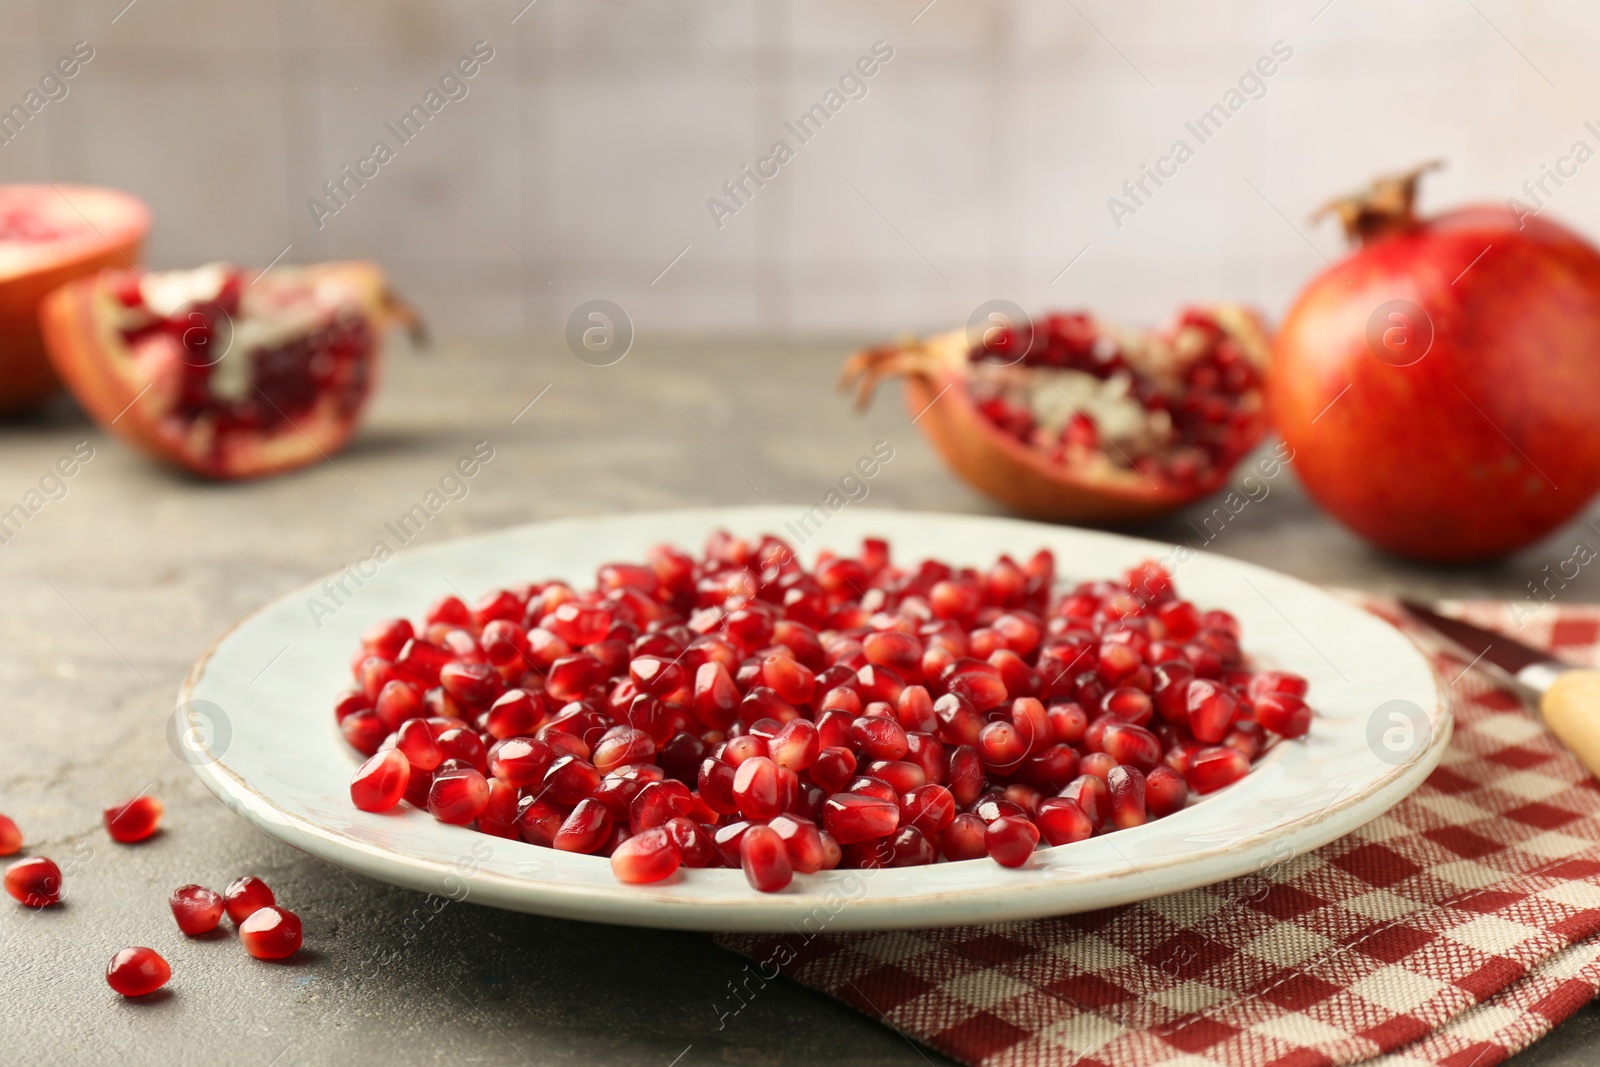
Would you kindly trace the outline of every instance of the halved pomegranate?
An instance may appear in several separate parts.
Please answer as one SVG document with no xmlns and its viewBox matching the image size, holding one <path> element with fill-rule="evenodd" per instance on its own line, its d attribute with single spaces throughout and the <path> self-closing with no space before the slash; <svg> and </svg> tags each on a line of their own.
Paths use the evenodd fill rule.
<svg viewBox="0 0 1600 1067">
<path fill-rule="evenodd" d="M 391 320 L 416 327 L 411 312 L 389 294 L 382 271 L 370 262 L 340 262 L 301 267 L 279 267 L 260 275 L 223 264 L 167 273 L 108 272 L 72 283 L 48 297 L 41 312 L 50 357 L 64 381 L 97 422 L 152 455 L 210 478 L 235 479 L 271 474 L 318 461 L 341 449 L 351 436 L 375 382 L 381 358 L 381 333 Z"/>
<path fill-rule="evenodd" d="M 1264 324 L 1254 312 L 1231 304 L 1185 310 L 1168 330 L 1128 331 L 1084 312 L 1051 314 L 1032 323 L 991 327 L 978 337 L 961 330 L 857 353 L 845 364 L 840 387 L 856 387 L 858 406 L 864 407 L 882 378 L 903 376 L 908 410 L 954 470 L 975 487 L 1029 517 L 1059 521 L 1116 524 L 1150 519 L 1219 488 L 1236 462 L 1260 440 L 1267 427 L 1260 388 L 1269 348 Z"/>
<path fill-rule="evenodd" d="M 151 222 L 146 205 L 126 194 L 98 187 L 47 185 L 0 185 L 0 414 L 21 410 L 47 399 L 60 385 L 50 363 L 39 325 L 39 303 L 49 292 L 71 281 L 109 267 L 132 267 L 139 261 L 141 245 Z"/>
</svg>

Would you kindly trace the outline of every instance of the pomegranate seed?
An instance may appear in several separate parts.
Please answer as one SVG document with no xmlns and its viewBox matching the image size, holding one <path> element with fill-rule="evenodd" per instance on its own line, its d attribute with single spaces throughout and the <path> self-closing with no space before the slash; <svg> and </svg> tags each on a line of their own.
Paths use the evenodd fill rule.
<svg viewBox="0 0 1600 1067">
<path fill-rule="evenodd" d="M 689 818 L 680 816 L 669 820 L 664 827 L 679 854 L 683 866 L 694 868 L 720 867 L 724 865 L 724 859 L 711 834 L 700 824 Z"/>
<path fill-rule="evenodd" d="M 1114 721 L 1105 728 L 1101 742 L 1104 753 L 1119 763 L 1134 767 L 1143 772 L 1147 772 L 1159 763 L 1162 753 L 1161 743 L 1153 733 L 1139 726 L 1124 722 Z"/>
<path fill-rule="evenodd" d="M 768 744 L 770 756 L 779 767 L 797 772 L 810 768 L 817 760 L 820 750 L 820 735 L 814 723 L 801 717 L 786 724 Z"/>
<path fill-rule="evenodd" d="M 946 783 L 957 803 L 963 806 L 970 805 L 981 793 L 985 783 L 984 767 L 978 753 L 973 747 L 963 744 L 955 747 L 950 753 Z"/>
<path fill-rule="evenodd" d="M 898 802 L 899 794 L 889 783 L 881 779 L 868 775 L 861 775 L 849 782 L 848 792 L 874 797 L 878 799 L 890 802 Z"/>
<path fill-rule="evenodd" d="M 655 758 L 657 751 L 656 744 L 645 731 L 628 727 L 616 727 L 606 733 L 595 747 L 592 754 L 592 761 L 597 771 L 604 775 L 622 766 L 638 763 L 645 763 Z"/>
<path fill-rule="evenodd" d="M 796 871 L 802 873 L 813 873 L 823 868 L 827 858 L 822 835 L 815 823 L 806 818 L 785 814 L 777 817 L 768 824 L 782 839 L 792 867 Z"/>
<path fill-rule="evenodd" d="M 369 756 L 376 753 L 389 732 L 380 718 L 374 711 L 364 710 L 349 715 L 339 723 L 340 729 L 346 741 L 361 754 Z"/>
<path fill-rule="evenodd" d="M 1063 743 L 1049 746 L 1038 754 L 1027 759 L 1019 770 L 1019 776 L 1029 783 L 1053 792 L 1058 791 L 1078 774 L 1080 758 L 1076 749 Z"/>
<path fill-rule="evenodd" d="M 1263 693 L 1254 700 L 1256 722 L 1263 728 L 1290 739 L 1302 737 L 1309 731 L 1311 723 L 1311 711 L 1300 697 L 1287 692 L 1274 691 Z"/>
<path fill-rule="evenodd" d="M 411 775 L 411 766 L 400 749 L 388 749 L 371 756 L 355 773 L 350 784 L 350 794 L 354 805 L 362 811 L 381 812 L 394 808 L 404 796 Z"/>
<path fill-rule="evenodd" d="M 1233 692 L 1220 682 L 1199 678 L 1189 684 L 1186 701 L 1186 721 L 1195 738 L 1203 742 L 1214 744 L 1222 740 L 1238 715 L 1239 701 Z"/>
<path fill-rule="evenodd" d="M 666 828 L 656 827 L 637 833 L 617 846 L 610 858 L 611 869 L 619 881 L 631 884 L 646 884 L 664 880 L 676 872 L 681 862 L 678 850 Z"/>
<path fill-rule="evenodd" d="M 936 837 L 951 824 L 956 814 L 956 802 L 948 789 L 940 785 L 935 784 L 920 786 L 904 794 L 901 799 L 901 825 L 914 827 L 931 837 Z"/>
<path fill-rule="evenodd" d="M 14 821 L 4 815 L 0 815 L 0 856 L 6 856 L 13 855 L 21 849 L 23 842 L 23 835 Z"/>
<path fill-rule="evenodd" d="M 841 747 L 830 747 L 822 750 L 809 770 L 810 778 L 829 793 L 842 791 L 854 777 L 858 765 L 855 755 L 850 749 Z"/>
<path fill-rule="evenodd" d="M 739 842 L 739 854 L 740 864 L 750 885 L 761 892 L 777 892 L 788 886 L 792 880 L 793 868 L 784 842 L 777 831 L 767 826 L 752 826 L 742 836 Z"/>
<path fill-rule="evenodd" d="M 988 855 L 1003 866 L 1020 867 L 1027 863 L 1038 843 L 1040 836 L 1040 830 L 1024 816 L 1007 815 L 989 823 L 985 829 L 984 842 Z"/>
<path fill-rule="evenodd" d="M 1102 828 L 1110 812 L 1110 800 L 1109 791 L 1105 779 L 1086 774 L 1079 777 L 1062 790 L 1060 796 L 1075 803 L 1088 818 L 1096 830 Z"/>
<path fill-rule="evenodd" d="M 1105 780 L 1111 769 L 1117 765 L 1117 760 L 1112 756 L 1103 752 L 1091 752 L 1080 760 L 1080 772 L 1100 779 Z"/>
<path fill-rule="evenodd" d="M 471 767 L 464 767 L 451 773 L 443 766 L 431 782 L 427 798 L 427 810 L 437 820 L 451 824 L 463 825 L 477 819 L 487 806 L 489 797 L 489 786 L 482 773 Z"/>
<path fill-rule="evenodd" d="M 902 826 L 887 842 L 887 865 L 893 867 L 919 866 L 934 863 L 938 857 L 939 851 L 930 838 L 919 829 L 911 826 Z"/>
<path fill-rule="evenodd" d="M 396 618 L 372 624 L 363 634 L 362 640 L 363 647 L 369 654 L 392 661 L 397 658 L 406 643 L 415 636 L 413 627 L 409 620 L 402 618 Z"/>
<path fill-rule="evenodd" d="M 485 730 L 496 738 L 503 739 L 532 733 L 538 724 L 541 710 L 535 695 L 524 689 L 509 689 L 490 706 L 485 722 Z"/>
<path fill-rule="evenodd" d="M 628 814 L 630 829 L 636 834 L 662 825 L 674 818 L 687 816 L 695 810 L 695 800 L 689 789 L 683 783 L 675 781 L 662 781 L 645 784 L 632 799 Z"/>
<path fill-rule="evenodd" d="M 116 841 L 122 843 L 136 843 L 146 840 L 157 831 L 164 808 L 161 802 L 153 797 L 142 795 L 107 808 L 103 811 L 103 818 L 109 834 Z"/>
<path fill-rule="evenodd" d="M 1001 720 L 988 723 L 980 733 L 976 750 L 984 766 L 1002 773 L 1007 773 L 1015 769 L 1027 755 L 1028 743 L 1019 730 L 1012 723 Z"/>
<path fill-rule="evenodd" d="M 124 997 L 137 997 L 149 994 L 164 986 L 171 978 L 171 969 L 167 961 L 152 949 L 145 947 L 129 947 L 119 951 L 111 958 L 106 971 L 106 979 L 111 988 Z"/>
<path fill-rule="evenodd" d="M 490 750 L 488 758 L 489 768 L 495 778 L 512 786 L 520 788 L 532 786 L 542 782 L 555 757 L 554 751 L 544 742 L 525 737 L 512 737 L 499 742 Z"/>
<path fill-rule="evenodd" d="M 1155 768 L 1148 773 L 1145 785 L 1145 800 L 1148 813 L 1152 818 L 1161 818 L 1181 810 L 1187 803 L 1189 787 L 1181 775 L 1170 767 L 1163 765 Z"/>
<path fill-rule="evenodd" d="M 1225 747 L 1214 747 L 1201 750 L 1192 757 L 1184 774 L 1187 784 L 1199 794 L 1206 795 L 1236 782 L 1248 772 L 1249 763 L 1244 755 L 1233 749 Z"/>
<path fill-rule="evenodd" d="M 942 679 L 948 691 L 964 698 L 977 710 L 981 712 L 999 706 L 1007 697 L 1008 693 L 999 669 L 984 661 L 972 659 L 958 659 L 945 671 Z"/>
<path fill-rule="evenodd" d="M 737 767 L 733 787 L 733 794 L 742 815 L 751 820 L 768 820 L 779 814 L 783 809 L 779 790 L 778 767 L 769 757 L 757 756 L 746 760 Z"/>
<path fill-rule="evenodd" d="M 857 793 L 841 793 L 828 798 L 824 805 L 824 828 L 842 845 L 884 837 L 894 832 L 899 823 L 899 808 L 894 800 Z"/>
<path fill-rule="evenodd" d="M 553 847 L 555 836 L 565 820 L 566 813 L 554 805 L 533 797 L 528 797 L 520 801 L 515 820 L 515 824 L 518 834 L 528 843 L 544 847 Z"/>
<path fill-rule="evenodd" d="M 501 695 L 505 687 L 495 668 L 485 663 L 450 663 L 440 670 L 439 683 L 449 694 L 468 708 L 485 708 Z"/>
<path fill-rule="evenodd" d="M 1045 842 L 1051 846 L 1066 844 L 1089 838 L 1095 831 L 1095 826 L 1074 801 L 1063 797 L 1053 797 L 1041 801 L 1035 821 Z"/>
<path fill-rule="evenodd" d="M 1308 688 L 1307 680 L 1302 677 L 1284 672 L 1272 671 L 1263 671 L 1257 673 L 1250 678 L 1247 689 L 1249 697 L 1254 701 L 1269 693 L 1275 693 L 1304 698 Z"/>
<path fill-rule="evenodd" d="M 955 816 L 951 823 L 940 835 L 941 852 L 947 860 L 956 861 L 981 858 L 987 854 L 985 842 L 986 825 L 979 816 L 969 813 L 963 813 Z"/>
<path fill-rule="evenodd" d="M 275 898 L 271 889 L 261 880 L 253 876 L 241 876 L 226 887 L 223 894 L 227 915 L 235 924 L 239 924 L 260 908 L 275 904 Z"/>
<path fill-rule="evenodd" d="M 596 768 L 585 760 L 568 754 L 557 759 L 551 765 L 544 776 L 543 789 L 550 800 L 558 804 L 575 805 L 592 795 L 599 786 L 601 777 Z"/>
<path fill-rule="evenodd" d="M 302 922 L 293 912 L 269 904 L 256 910 L 239 926 L 240 939 L 247 952 L 255 958 L 267 960 L 283 959 L 293 955 L 302 946 Z"/>
<path fill-rule="evenodd" d="M 6 891 L 19 902 L 28 907 L 39 908 L 56 904 L 61 898 L 62 877 L 60 869 L 53 861 L 43 857 L 33 857 L 14 862 L 6 868 L 3 879 Z"/>
<path fill-rule="evenodd" d="M 553 847 L 559 850 L 582 853 L 591 853 L 599 849 L 611 831 L 613 822 L 610 812 L 600 801 L 590 798 L 577 803 L 554 836 Z"/>
<path fill-rule="evenodd" d="M 1145 779 L 1142 772 L 1132 767 L 1119 765 L 1111 770 L 1107 778 L 1112 823 L 1119 829 L 1126 829 L 1143 824 L 1147 821 Z"/>
</svg>

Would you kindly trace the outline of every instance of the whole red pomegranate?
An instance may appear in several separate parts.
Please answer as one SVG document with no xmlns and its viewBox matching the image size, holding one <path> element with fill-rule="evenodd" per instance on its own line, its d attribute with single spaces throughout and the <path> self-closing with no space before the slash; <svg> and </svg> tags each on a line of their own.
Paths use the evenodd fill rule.
<svg viewBox="0 0 1600 1067">
<path fill-rule="evenodd" d="M 1553 222 L 1498 206 L 1470 206 L 1423 220 L 1413 211 L 1416 183 L 1427 167 L 1379 180 L 1366 193 L 1333 203 L 1357 249 L 1309 283 L 1276 335 L 1268 384 L 1269 410 L 1294 457 L 1293 464 L 1309 493 L 1336 518 L 1373 543 L 1398 554 L 1430 561 L 1468 561 L 1495 557 L 1542 538 L 1574 515 L 1600 490 L 1600 252 L 1582 238 Z"/>
</svg>

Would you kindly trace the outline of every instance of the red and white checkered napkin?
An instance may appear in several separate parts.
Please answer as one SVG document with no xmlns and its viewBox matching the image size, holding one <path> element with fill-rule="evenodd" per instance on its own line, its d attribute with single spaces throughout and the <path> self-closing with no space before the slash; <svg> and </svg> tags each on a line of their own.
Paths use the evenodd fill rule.
<svg viewBox="0 0 1600 1067">
<path fill-rule="evenodd" d="M 764 961 L 785 942 L 797 955 L 782 971 L 969 1065 L 1310 1067 L 1368 1061 L 1395 1066 L 1489 1067 L 1530 1044 L 1600 991 L 1600 784 L 1507 691 L 1455 658 L 1435 659 L 1452 689 L 1457 727 L 1443 763 L 1420 789 L 1391 812 L 1335 843 L 1231 882 L 1106 911 L 1045 920 L 919 931 L 822 934 L 810 940 L 752 934 L 718 937 L 722 944 Z M 1522 609 L 1521 629 L 1509 604 L 1458 604 L 1461 613 L 1577 662 L 1600 663 L 1600 607 Z"/>
</svg>

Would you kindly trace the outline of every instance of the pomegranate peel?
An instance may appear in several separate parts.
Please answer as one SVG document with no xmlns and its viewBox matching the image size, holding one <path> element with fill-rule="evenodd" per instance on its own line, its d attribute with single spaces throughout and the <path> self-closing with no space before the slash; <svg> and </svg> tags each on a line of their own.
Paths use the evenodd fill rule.
<svg viewBox="0 0 1600 1067">
<path fill-rule="evenodd" d="M 1417 181 L 1432 165 L 1377 180 L 1370 190 L 1328 205 L 1357 247 L 1304 287 L 1275 338 L 1267 392 L 1272 419 L 1293 454 L 1296 474 L 1311 496 L 1334 517 L 1378 547 L 1428 561 L 1461 562 L 1497 557 L 1544 537 L 1581 511 L 1600 485 L 1600 249 L 1544 216 L 1499 205 L 1468 206 L 1425 218 L 1414 211 Z"/>
<path fill-rule="evenodd" d="M 49 293 L 71 281 L 107 268 L 129 267 L 137 263 L 150 223 L 149 209 L 138 199 L 115 190 L 71 185 L 0 185 L 0 414 L 23 410 L 48 399 L 61 385 L 48 359 L 39 321 L 39 304 Z"/>
<path fill-rule="evenodd" d="M 1084 314 L 1054 315 L 1020 331 L 995 331 L 975 346 L 964 329 L 862 350 L 845 362 L 840 387 L 855 390 L 858 409 L 866 407 L 879 383 L 892 376 L 904 379 L 907 410 L 950 467 L 971 485 L 1026 516 L 1047 520 L 1112 525 L 1150 520 L 1222 487 L 1234 464 L 1260 440 L 1267 428 L 1260 387 L 1270 342 L 1258 314 L 1233 304 L 1190 310 L 1166 331 L 1127 331 Z M 1064 366 L 1052 355 L 1053 334 L 1086 335 L 1091 347 L 1114 352 L 1109 362 L 1095 356 L 1078 366 Z M 1223 350 L 1237 380 L 1227 390 L 1208 362 Z M 1179 423 L 1202 427 L 1206 440 L 1186 440 Z"/>
<path fill-rule="evenodd" d="M 79 402 L 99 424 L 154 457 L 206 477 L 227 480 L 266 475 L 314 463 L 340 450 L 350 440 L 379 374 L 383 328 L 394 322 L 421 331 L 413 312 L 391 295 L 382 271 L 375 264 L 354 261 L 276 268 L 256 276 L 231 265 L 216 264 L 190 271 L 143 274 L 112 270 L 68 284 L 45 299 L 40 317 L 51 361 Z"/>
</svg>

